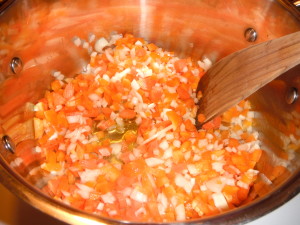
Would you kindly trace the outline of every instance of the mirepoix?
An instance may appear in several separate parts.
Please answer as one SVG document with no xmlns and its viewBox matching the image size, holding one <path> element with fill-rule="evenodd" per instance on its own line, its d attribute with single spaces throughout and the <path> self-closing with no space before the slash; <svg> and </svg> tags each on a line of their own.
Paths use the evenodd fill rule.
<svg viewBox="0 0 300 225">
<path fill-rule="evenodd" d="M 195 120 L 198 100 L 202 97 L 196 90 L 199 81 L 210 64 L 209 60 L 194 62 L 189 58 L 181 59 L 174 54 L 142 39 L 129 35 L 114 34 L 107 38 L 91 36 L 87 42 L 79 38 L 74 38 L 74 44 L 87 50 L 90 54 L 89 64 L 83 68 L 82 72 L 72 78 L 68 78 L 59 72 L 53 74 L 55 78 L 50 88 L 35 106 L 34 126 L 37 143 L 36 150 L 44 155 L 44 161 L 41 166 L 49 180 L 43 191 L 54 198 L 79 209 L 102 216 L 118 219 L 142 222 L 167 222 L 188 220 L 217 214 L 237 207 L 253 199 L 249 192 L 260 173 L 255 167 L 262 154 L 257 132 L 252 127 L 254 114 L 248 101 L 244 101 L 207 124 L 200 131 L 195 128 Z M 197 119 L 202 120 L 204 115 L 200 115 Z"/>
</svg>

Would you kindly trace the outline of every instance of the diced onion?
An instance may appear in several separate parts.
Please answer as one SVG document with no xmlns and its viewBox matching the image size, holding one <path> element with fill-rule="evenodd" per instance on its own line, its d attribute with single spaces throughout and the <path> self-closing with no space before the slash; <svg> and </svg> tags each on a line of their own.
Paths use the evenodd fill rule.
<svg viewBox="0 0 300 225">
<path fill-rule="evenodd" d="M 188 194 L 192 192 L 191 191 L 195 183 L 195 179 L 193 178 L 189 179 L 189 180 L 182 176 L 183 175 L 177 174 L 175 178 L 175 184 L 178 186 L 183 188 Z"/>
<path fill-rule="evenodd" d="M 102 199 L 104 203 L 113 204 L 116 200 L 115 196 L 110 192 L 107 193 L 103 195 L 101 195 L 101 199 Z"/>
<path fill-rule="evenodd" d="M 88 199 L 89 197 L 91 191 L 92 193 L 93 189 L 88 186 L 84 185 L 85 184 L 76 183 L 76 186 L 79 188 L 78 193 L 79 194 L 83 197 L 81 198 Z"/>
<path fill-rule="evenodd" d="M 85 171 L 79 172 L 78 173 L 81 179 L 81 182 L 85 183 L 90 181 L 94 181 L 101 173 L 102 172 L 98 169 L 96 169 L 92 170 L 88 169 L 83 170 Z"/>
<path fill-rule="evenodd" d="M 226 199 L 222 193 L 213 193 L 212 196 L 214 203 L 216 207 L 222 210 L 224 210 L 228 209 L 228 205 Z"/>
<path fill-rule="evenodd" d="M 139 191 L 136 189 L 134 189 L 130 195 L 131 198 L 136 201 L 141 202 L 147 202 L 148 196 L 143 193 Z"/>
<path fill-rule="evenodd" d="M 218 193 L 221 192 L 224 186 L 224 184 L 222 180 L 218 177 L 216 178 L 214 178 L 210 180 L 205 183 L 207 187 L 210 191 Z"/>
<path fill-rule="evenodd" d="M 145 159 L 146 164 L 150 167 L 154 167 L 164 163 L 164 160 L 157 158 L 152 157 L 150 158 Z"/>
<path fill-rule="evenodd" d="M 177 222 L 178 221 L 182 221 L 187 219 L 186 218 L 185 208 L 183 204 L 178 205 L 175 209 L 176 217 Z"/>
<path fill-rule="evenodd" d="M 101 37 L 103 38 L 98 39 L 96 42 L 94 47 L 97 52 L 102 52 L 104 47 L 108 46 L 109 43 L 108 42 L 105 38 Z"/>
</svg>

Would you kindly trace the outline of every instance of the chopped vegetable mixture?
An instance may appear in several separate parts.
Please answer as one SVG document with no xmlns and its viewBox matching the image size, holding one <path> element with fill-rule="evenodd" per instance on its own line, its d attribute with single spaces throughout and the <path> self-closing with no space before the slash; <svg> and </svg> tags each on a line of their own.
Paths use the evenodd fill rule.
<svg viewBox="0 0 300 225">
<path fill-rule="evenodd" d="M 73 39 L 76 46 L 86 48 L 90 54 L 90 62 L 81 73 L 72 78 L 67 78 L 59 72 L 54 73 L 55 80 L 51 84 L 51 88 L 35 106 L 34 126 L 37 143 L 36 150 L 46 157 L 41 167 L 49 174 L 49 181 L 43 189 L 50 196 L 76 208 L 107 217 L 131 221 L 150 222 L 164 222 L 181 221 L 214 215 L 239 206 L 245 202 L 249 196 L 249 191 L 260 172 L 255 167 L 262 154 L 258 139 L 258 133 L 252 130 L 252 122 L 254 114 L 251 110 L 249 102 L 244 101 L 203 126 L 201 130 L 197 130 L 195 126 L 197 103 L 201 97 L 201 92 L 196 93 L 198 82 L 210 65 L 208 58 L 201 62 L 193 62 L 190 58 L 180 59 L 171 52 L 165 51 L 153 44 L 128 34 L 124 36 L 115 33 L 109 39 L 92 37 L 87 41 L 77 38 Z M 204 114 L 197 117 L 200 122 L 204 120 Z"/>
</svg>

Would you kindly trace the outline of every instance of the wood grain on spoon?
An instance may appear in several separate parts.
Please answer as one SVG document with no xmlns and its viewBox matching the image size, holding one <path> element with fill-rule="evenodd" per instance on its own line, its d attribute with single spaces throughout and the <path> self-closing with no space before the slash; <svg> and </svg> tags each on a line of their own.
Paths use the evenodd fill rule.
<svg viewBox="0 0 300 225">
<path fill-rule="evenodd" d="M 277 77 L 300 63 L 300 31 L 295 33 L 255 45 L 239 51 L 225 57 L 212 66 L 201 79 L 198 85 L 197 92 L 201 90 L 203 95 L 199 102 L 199 107 L 197 115 L 201 113 L 205 115 L 205 121 L 201 124 L 197 121 L 197 127 L 200 128 L 203 123 L 207 122 L 216 116 L 221 114 L 241 101 L 249 96 L 260 88 L 273 80 Z"/>
</svg>

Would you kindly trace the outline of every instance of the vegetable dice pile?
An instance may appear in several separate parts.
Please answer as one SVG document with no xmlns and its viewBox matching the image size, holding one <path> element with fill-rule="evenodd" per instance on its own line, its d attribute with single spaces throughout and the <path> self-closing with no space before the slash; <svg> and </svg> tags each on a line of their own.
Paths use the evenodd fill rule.
<svg viewBox="0 0 300 225">
<path fill-rule="evenodd" d="M 196 93 L 197 84 L 210 64 L 208 58 L 201 62 L 193 62 L 190 58 L 180 59 L 171 52 L 165 51 L 153 44 L 128 34 L 124 36 L 115 33 L 108 39 L 91 36 L 89 42 L 77 38 L 73 39 L 76 46 L 86 48 L 90 53 L 90 62 L 81 73 L 72 78 L 67 78 L 59 72 L 54 73 L 55 80 L 51 84 L 51 88 L 35 106 L 34 128 L 37 141 L 36 151 L 41 152 L 46 158 L 41 166 L 49 175 L 49 180 L 43 191 L 54 198 L 74 207 L 106 217 L 139 222 L 160 222 L 181 221 L 213 215 L 237 207 L 245 202 L 249 201 L 249 191 L 260 172 L 255 167 L 262 153 L 258 139 L 258 133 L 253 130 L 252 125 L 254 114 L 251 110 L 249 102 L 244 101 L 211 122 L 205 124 L 201 130 L 196 130 L 195 121 L 198 101 L 201 97 L 201 92 Z M 203 114 L 197 118 L 203 121 Z"/>
</svg>

